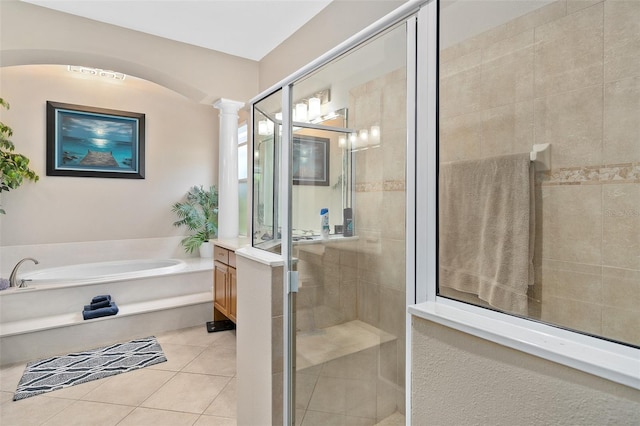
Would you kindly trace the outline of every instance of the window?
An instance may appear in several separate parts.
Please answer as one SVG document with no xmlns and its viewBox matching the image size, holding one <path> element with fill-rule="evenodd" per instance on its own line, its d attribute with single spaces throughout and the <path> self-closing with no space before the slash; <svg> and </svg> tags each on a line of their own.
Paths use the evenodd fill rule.
<svg viewBox="0 0 640 426">
<path fill-rule="evenodd" d="M 603 4 L 569 13 L 555 3 L 533 9 L 524 4 L 519 11 L 496 2 L 473 11 L 476 16 L 501 14 L 510 17 L 485 28 L 469 29 L 465 17 L 475 6 L 471 3 L 442 9 L 439 54 L 439 207 L 439 295 L 519 315 L 640 347 L 640 328 L 630 326 L 640 321 L 640 181 L 626 178 L 640 159 L 640 150 L 623 151 L 618 144 L 633 140 L 634 128 L 617 125 L 639 116 L 640 108 L 615 108 L 622 101 L 626 75 L 609 84 L 600 72 L 578 79 L 587 68 L 602 67 L 602 58 L 615 40 L 603 40 L 603 32 L 592 33 L 589 28 L 579 26 L 586 18 L 601 25 L 622 26 L 629 18 L 620 14 L 603 15 Z M 529 164 L 529 153 L 536 144 L 550 144 L 551 168 L 538 161 Z M 529 167 L 536 169 L 530 186 Z M 466 58 L 464 67 L 459 66 L 462 57 Z M 473 43 L 473 49 L 462 49 Z"/>
<path fill-rule="evenodd" d="M 602 32 L 580 26 L 587 20 L 612 27 L 623 26 L 631 14 L 619 13 L 603 14 L 603 3 L 569 12 L 557 2 L 542 5 L 535 2 L 510 3 L 498 2 L 441 2 L 438 27 L 434 23 L 436 13 L 422 16 L 433 24 L 418 39 L 428 45 L 418 56 L 419 84 L 427 84 L 418 102 L 418 125 L 417 164 L 429 164 L 416 170 L 417 198 L 416 243 L 417 298 L 420 304 L 410 308 L 411 313 L 474 335 L 640 389 L 639 328 L 640 312 L 637 301 L 640 294 L 640 221 L 637 212 L 640 182 L 633 177 L 640 150 L 620 148 L 632 139 L 631 128 L 621 125 L 640 113 L 638 108 L 616 107 L 625 97 L 622 87 L 630 81 L 620 74 L 620 80 L 608 83 L 601 73 L 590 74 L 587 82 L 583 70 L 608 67 L 601 62 L 608 46 Z M 507 167 L 502 162 L 522 155 L 526 157 L 536 143 L 551 145 L 550 171 L 534 164 L 535 181 L 528 180 L 522 169 L 519 180 L 498 183 Z M 527 194 L 511 193 L 507 204 L 500 204 L 500 191 L 516 182 L 522 189 L 532 183 L 532 228 L 525 217 Z M 488 236 L 501 232 L 532 235 L 520 242 L 502 237 L 494 246 L 489 240 L 471 241 L 479 226 Z M 504 219 L 512 226 L 516 215 L 501 217 L 504 211 L 515 212 L 514 197 L 526 195 L 519 206 L 519 231 L 504 226 Z M 519 257 L 495 258 L 508 244 Z M 575 61 L 577 56 L 586 60 L 583 50 L 595 51 L 588 62 Z M 477 27 L 466 25 L 464 16 L 476 16 Z M 500 173 L 481 174 L 479 169 L 487 165 Z M 428 81 L 438 66 L 439 82 Z M 520 278 L 495 278 L 517 271 Z M 490 220 L 476 214 L 481 208 L 489 212 Z M 579 45 L 580 55 L 567 47 Z M 600 40 L 585 40 L 587 34 Z M 508 4 L 510 10 L 497 11 Z M 516 10 L 528 5 L 536 8 Z"/>
</svg>

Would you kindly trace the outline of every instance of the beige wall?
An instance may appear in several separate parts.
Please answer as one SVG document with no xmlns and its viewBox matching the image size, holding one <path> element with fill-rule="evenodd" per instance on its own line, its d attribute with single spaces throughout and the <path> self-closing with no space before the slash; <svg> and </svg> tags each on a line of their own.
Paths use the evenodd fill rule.
<svg viewBox="0 0 640 426">
<path fill-rule="evenodd" d="M 185 230 L 173 227 L 172 223 L 177 219 L 171 211 L 171 205 L 182 198 L 190 186 L 198 184 L 208 185 L 216 182 L 218 118 L 216 110 L 211 106 L 197 104 L 174 92 L 150 82 L 130 77 L 122 81 L 105 81 L 69 73 L 64 66 L 32 65 L 0 68 L 0 95 L 11 104 L 11 109 L 0 115 L 1 121 L 13 127 L 16 149 L 31 159 L 31 167 L 41 177 L 38 183 L 27 182 L 17 190 L 2 194 L 2 206 L 8 213 L 1 218 L 2 246 L 160 237 L 184 234 Z M 144 180 L 46 176 L 46 100 L 143 113 L 146 119 L 146 176 Z"/>
<path fill-rule="evenodd" d="M 210 104 L 222 97 L 246 102 L 257 93 L 258 67 L 257 62 L 222 53 L 169 40 L 14 0 L 1 0 L 0 5 L 0 66 L 30 64 L 68 64 L 88 66 L 114 70 L 149 80 L 182 94 L 193 101 Z"/>
<path fill-rule="evenodd" d="M 529 151 L 534 143 L 551 143 L 552 171 L 537 175 L 536 284 L 531 292 L 530 315 L 550 322 L 640 345 L 640 230 L 640 61 L 640 1 L 570 1 L 560 0 L 441 51 L 440 107 L 440 135 L 441 161 L 453 161 Z M 442 24 L 465 25 L 453 20 Z"/>
<path fill-rule="evenodd" d="M 259 91 L 264 91 L 341 43 L 358 32 L 400 6 L 405 0 L 356 1 L 346 0 L 335 0 L 293 35 L 278 46 L 260 61 L 259 74 Z"/>
<path fill-rule="evenodd" d="M 421 425 L 543 425 L 636 425 L 640 410 L 640 393 L 636 390 L 529 355 L 414 317 L 412 328 L 412 425 Z"/>
<path fill-rule="evenodd" d="M 13 127 L 18 150 L 31 158 L 31 166 L 42 178 L 37 184 L 28 183 L 16 191 L 3 195 L 3 205 L 8 213 L 2 220 L 2 246 L 16 245 L 145 238 L 181 235 L 186 230 L 171 227 L 175 218 L 169 207 L 194 184 L 208 185 L 217 182 L 218 144 L 218 111 L 208 104 L 221 97 L 246 101 L 257 93 L 257 62 L 164 39 L 17 1 L 9 0 L 0 2 L 0 96 L 12 104 L 11 110 L 2 114 L 2 119 Z M 146 113 L 146 180 L 47 177 L 45 170 L 45 104 L 47 100 Z M 131 76 L 123 82 L 110 82 L 82 79 L 54 66 L 20 66 L 33 64 L 77 64 L 121 71 Z"/>
</svg>

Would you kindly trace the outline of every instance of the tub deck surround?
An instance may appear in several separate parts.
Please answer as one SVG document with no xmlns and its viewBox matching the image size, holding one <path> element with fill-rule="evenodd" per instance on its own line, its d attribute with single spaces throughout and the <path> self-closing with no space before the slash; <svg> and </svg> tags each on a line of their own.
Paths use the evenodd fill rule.
<svg viewBox="0 0 640 426">
<path fill-rule="evenodd" d="M 34 332 L 44 331 L 57 328 L 82 324 L 84 320 L 81 312 L 65 313 L 43 317 L 34 318 L 4 323 L 0 324 L 0 338 Z M 118 304 L 119 310 L 116 317 L 124 317 L 188 306 L 209 302 L 211 297 L 211 292 L 202 292 L 187 295 L 171 297 L 137 303 L 132 303 L 122 306 Z M 102 321 L 114 318 L 107 316 L 86 321 Z"/>
<path fill-rule="evenodd" d="M 143 277 L 156 276 L 179 271 L 186 267 L 186 261 L 178 259 L 139 259 L 133 260 L 114 261 L 82 264 L 52 268 L 38 269 L 18 276 L 18 281 L 23 279 L 28 281 L 22 289 L 30 288 L 37 289 L 50 285 L 62 286 L 69 285 L 75 285 L 83 283 L 91 284 L 99 282 L 106 282 Z"/>
<path fill-rule="evenodd" d="M 183 259 L 184 266 L 176 271 L 165 271 L 148 277 L 136 276 L 129 278 L 121 276 L 110 282 L 57 283 L 37 284 L 25 289 L 11 289 L 0 292 L 0 365 L 49 356 L 74 350 L 81 350 L 98 345 L 114 343 L 122 340 L 191 326 L 202 325 L 211 318 L 213 267 L 211 259 Z M 82 308 L 97 294 L 110 294 L 119 307 L 118 315 L 88 320 L 82 319 Z"/>
<path fill-rule="evenodd" d="M 20 271 L 23 275 L 37 269 L 100 262 L 116 261 L 124 259 L 186 259 L 191 257 L 185 254 L 184 249 L 181 244 L 182 236 L 166 237 L 134 239 L 92 241 L 77 242 L 0 246 L 0 275 L 8 277 L 12 269 L 19 260 L 29 256 L 38 259 L 40 263 L 37 268 L 27 264 L 21 266 Z"/>
</svg>

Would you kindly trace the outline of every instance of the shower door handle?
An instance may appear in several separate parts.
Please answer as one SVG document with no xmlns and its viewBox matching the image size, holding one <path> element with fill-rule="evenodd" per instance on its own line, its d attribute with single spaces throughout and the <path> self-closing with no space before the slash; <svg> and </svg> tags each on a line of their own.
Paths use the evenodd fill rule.
<svg viewBox="0 0 640 426">
<path fill-rule="evenodd" d="M 289 271 L 288 273 L 289 277 L 288 282 L 289 280 L 289 293 L 296 293 L 298 292 L 299 284 L 299 275 L 298 271 Z"/>
</svg>

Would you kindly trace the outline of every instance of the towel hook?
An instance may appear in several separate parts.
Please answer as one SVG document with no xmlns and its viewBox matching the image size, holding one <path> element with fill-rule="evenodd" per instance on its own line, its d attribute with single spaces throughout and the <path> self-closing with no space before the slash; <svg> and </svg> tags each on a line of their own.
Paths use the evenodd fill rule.
<svg viewBox="0 0 640 426">
<path fill-rule="evenodd" d="M 534 162 L 536 171 L 547 171 L 551 169 L 551 159 L 550 146 L 549 142 L 544 144 L 534 144 L 533 149 L 530 153 L 530 161 Z"/>
</svg>

